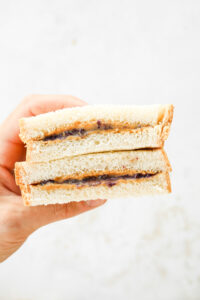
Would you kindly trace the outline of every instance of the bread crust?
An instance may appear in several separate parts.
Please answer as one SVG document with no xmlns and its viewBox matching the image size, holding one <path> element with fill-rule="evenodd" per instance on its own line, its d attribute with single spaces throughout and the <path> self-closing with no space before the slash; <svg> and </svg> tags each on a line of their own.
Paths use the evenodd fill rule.
<svg viewBox="0 0 200 300">
<path fill-rule="evenodd" d="M 163 123 L 161 137 L 164 145 L 164 141 L 168 138 L 170 131 L 172 121 L 174 112 L 174 107 L 172 104 L 166 112 L 166 115 L 163 120 Z"/>
<path fill-rule="evenodd" d="M 31 195 L 31 190 L 29 185 L 20 185 L 20 189 L 22 194 L 22 198 L 23 200 L 24 206 L 28 206 L 30 205 Z"/>
<path fill-rule="evenodd" d="M 167 189 L 170 194 L 172 190 L 171 189 L 171 183 L 169 173 L 166 172 L 165 175 L 166 175 Z"/>
<path fill-rule="evenodd" d="M 174 113 L 174 106 L 172 105 L 170 105 L 167 115 L 166 121 L 169 126 L 172 122 Z"/>
<path fill-rule="evenodd" d="M 172 168 L 169 160 L 167 154 L 163 148 L 159 149 L 162 151 L 163 157 L 165 161 L 166 166 L 166 170 L 169 172 L 173 171 L 172 170 Z"/>
<path fill-rule="evenodd" d="M 24 180 L 23 179 L 26 175 L 26 173 L 24 168 L 21 164 L 17 162 L 16 164 L 15 162 L 15 167 L 14 171 L 15 175 L 15 181 L 18 186 L 22 183 L 23 183 Z"/>
</svg>

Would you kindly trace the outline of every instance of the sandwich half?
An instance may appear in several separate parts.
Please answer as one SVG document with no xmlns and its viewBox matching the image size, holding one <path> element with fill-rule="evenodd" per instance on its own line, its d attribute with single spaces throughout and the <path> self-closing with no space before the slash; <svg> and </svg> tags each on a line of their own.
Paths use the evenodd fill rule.
<svg viewBox="0 0 200 300">
<path fill-rule="evenodd" d="M 23 142 L 27 143 L 27 161 L 31 161 L 40 162 L 59 159 L 69 156 L 73 156 L 91 153 L 110 151 L 131 150 L 146 148 L 157 148 L 162 147 L 168 136 L 173 115 L 173 105 L 152 105 L 148 106 L 87 106 L 64 109 L 39 115 L 34 117 L 20 119 L 20 136 Z"/>
<path fill-rule="evenodd" d="M 16 183 L 20 186 L 25 205 L 32 205 L 30 206 L 45 204 L 67 203 L 73 201 L 78 201 L 102 198 L 130 197 L 139 195 L 169 193 L 171 191 L 169 174 L 171 167 L 166 154 L 163 149 L 156 149 L 154 150 L 146 150 L 124 151 L 89 154 L 73 157 L 68 157 L 58 160 L 46 162 L 22 162 L 16 163 L 15 169 Z"/>
</svg>

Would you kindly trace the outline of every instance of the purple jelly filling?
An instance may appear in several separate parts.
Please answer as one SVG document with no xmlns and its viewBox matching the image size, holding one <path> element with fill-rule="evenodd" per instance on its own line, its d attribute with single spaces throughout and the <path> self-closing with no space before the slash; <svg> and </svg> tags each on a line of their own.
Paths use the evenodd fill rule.
<svg viewBox="0 0 200 300">
<path fill-rule="evenodd" d="M 112 129 L 112 126 L 108 124 L 102 123 L 99 119 L 97 122 L 97 128 L 100 129 L 106 130 L 111 129 Z"/>
<path fill-rule="evenodd" d="M 68 130 L 58 134 L 53 134 L 45 137 L 43 140 L 44 141 L 54 140 L 59 139 L 61 140 L 66 138 L 70 136 L 79 136 L 81 137 L 87 134 L 87 131 L 85 129 L 81 128 L 82 129 L 78 129 Z M 102 123 L 102 121 L 98 120 L 96 123 L 96 128 L 88 131 L 90 131 L 98 129 L 105 130 L 112 129 L 112 126 L 108 124 Z"/>
<path fill-rule="evenodd" d="M 58 139 L 64 139 L 68 137 L 69 136 L 84 136 L 86 133 L 87 132 L 83 129 L 75 129 L 71 130 L 65 131 L 59 134 L 54 134 L 46 137 L 42 140 L 46 141 Z"/>
<path fill-rule="evenodd" d="M 156 174 L 148 174 L 150 173 L 145 174 L 139 173 L 135 173 L 137 174 L 129 175 L 122 175 L 116 176 L 108 175 L 94 176 L 86 177 L 81 180 L 75 179 L 68 179 L 61 182 L 54 180 L 46 180 L 39 183 L 41 186 L 45 185 L 49 183 L 58 184 L 75 184 L 79 186 L 82 185 L 87 185 L 92 186 L 102 184 L 100 183 L 104 182 L 110 187 L 116 185 L 116 181 L 120 179 L 134 179 L 147 178 L 152 176 Z"/>
</svg>

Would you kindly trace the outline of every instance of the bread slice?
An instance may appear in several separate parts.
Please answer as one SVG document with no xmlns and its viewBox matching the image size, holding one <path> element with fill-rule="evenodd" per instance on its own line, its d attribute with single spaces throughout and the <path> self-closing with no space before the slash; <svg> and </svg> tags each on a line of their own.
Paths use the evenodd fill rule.
<svg viewBox="0 0 200 300">
<path fill-rule="evenodd" d="M 79 187 L 75 185 L 65 184 L 48 184 L 43 186 L 39 185 L 22 185 L 20 186 L 25 205 L 31 206 L 52 204 L 61 203 L 59 204 L 68 203 L 74 201 L 90 200 L 99 198 L 106 199 L 126 197 L 132 197 L 152 194 L 160 194 L 167 193 L 171 192 L 171 189 L 169 175 L 167 172 L 162 172 L 148 178 L 134 179 L 124 179 L 118 180 L 116 184 L 112 186 L 108 186 L 106 183 L 102 182 L 102 184 L 94 186 L 87 186 L 87 185 Z"/>
<path fill-rule="evenodd" d="M 167 137 L 169 127 L 165 127 L 164 131 L 161 125 L 158 125 L 154 127 L 147 127 L 139 129 L 125 130 L 111 130 L 101 131 L 88 135 L 84 137 L 68 137 L 67 139 L 51 141 L 34 141 L 27 143 L 26 161 L 42 162 L 80 155 L 91 153 L 110 151 L 133 150 L 137 149 L 150 148 L 159 148 L 163 146 L 164 141 Z"/>
<path fill-rule="evenodd" d="M 142 150 L 130 151 L 110 152 L 90 154 L 74 157 L 68 157 L 59 160 L 44 162 L 18 162 L 15 166 L 15 172 L 16 182 L 18 185 L 25 184 L 23 185 L 35 184 L 43 181 L 57 179 L 81 179 L 85 177 L 94 176 L 106 175 L 110 174 L 115 175 L 119 175 L 141 173 L 147 173 L 168 172 L 172 170 L 166 154 L 163 149 L 158 149 L 156 150 Z"/>
<path fill-rule="evenodd" d="M 105 129 L 105 124 L 107 128 L 120 129 L 124 128 L 134 129 L 140 127 L 162 125 L 161 127 L 170 126 L 173 115 L 173 105 L 160 105 L 138 106 L 115 106 L 111 105 L 103 106 L 87 106 L 64 109 L 39 115 L 35 117 L 24 118 L 20 120 L 20 136 L 23 142 L 27 143 L 28 141 L 37 140 L 41 140 L 48 136 L 61 133 L 68 130 L 79 129 L 91 130 L 98 129 Z"/>
</svg>

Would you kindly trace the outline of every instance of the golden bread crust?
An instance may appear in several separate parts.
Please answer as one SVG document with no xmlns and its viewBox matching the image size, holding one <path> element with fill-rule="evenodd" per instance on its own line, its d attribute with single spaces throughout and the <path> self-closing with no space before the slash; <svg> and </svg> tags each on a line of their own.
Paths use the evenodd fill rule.
<svg viewBox="0 0 200 300">
<path fill-rule="evenodd" d="M 25 206 L 29 206 L 30 204 L 31 194 L 31 190 L 29 185 L 20 185 L 20 189 L 22 194 L 23 201 Z"/>
<path fill-rule="evenodd" d="M 26 173 L 24 168 L 20 163 L 16 163 L 15 166 L 15 171 L 14 169 L 15 177 L 15 181 L 18 186 L 22 183 L 23 183 L 23 179 L 26 175 Z"/>
<path fill-rule="evenodd" d="M 171 183 L 169 173 L 166 172 L 165 175 L 166 175 L 167 189 L 170 194 L 172 190 L 171 189 Z"/>
</svg>

